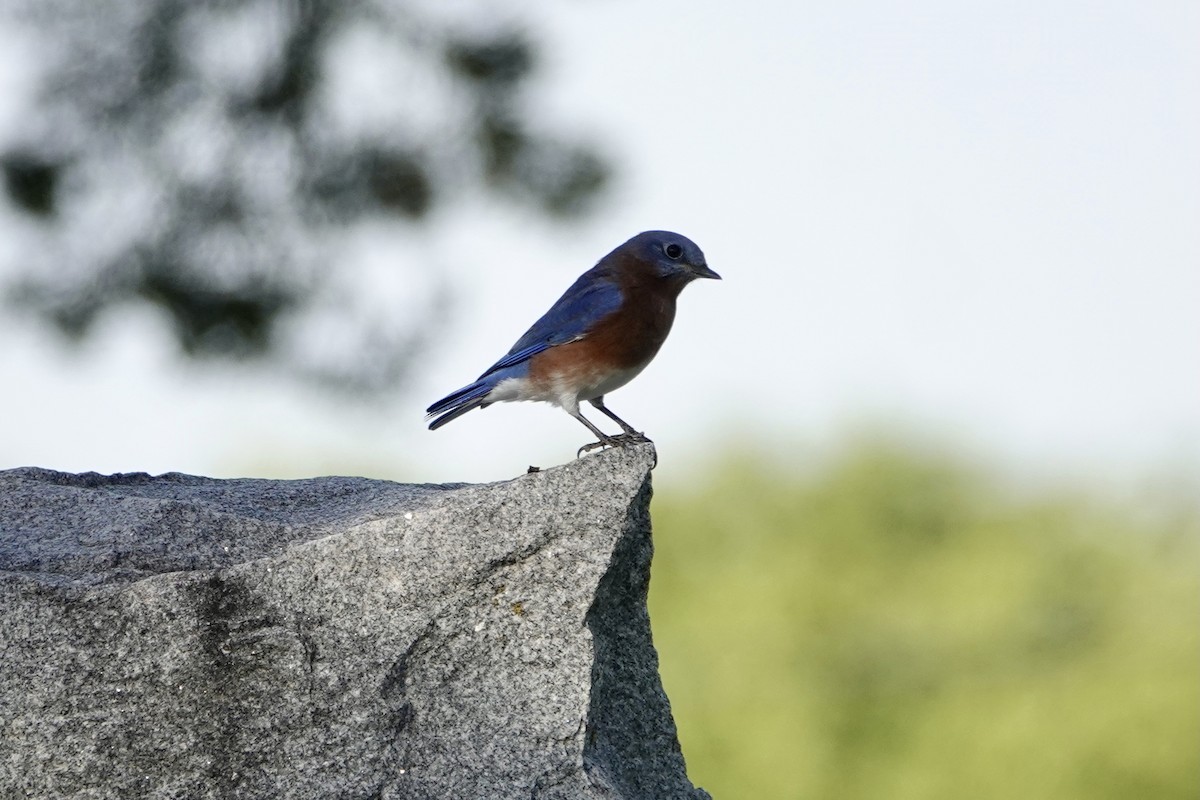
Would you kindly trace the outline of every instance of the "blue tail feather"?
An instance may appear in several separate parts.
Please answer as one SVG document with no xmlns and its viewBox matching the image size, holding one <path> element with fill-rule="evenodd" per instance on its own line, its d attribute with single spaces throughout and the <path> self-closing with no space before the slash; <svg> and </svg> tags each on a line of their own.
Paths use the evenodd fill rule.
<svg viewBox="0 0 1200 800">
<path fill-rule="evenodd" d="M 485 407 L 491 403 L 487 398 L 498 385 L 508 379 L 525 377 L 528 372 L 528 361 L 498 369 L 494 368 L 485 373 L 473 383 L 450 394 L 430 406 L 426 411 L 427 417 L 436 417 L 428 426 L 431 431 L 474 409 Z"/>
<path fill-rule="evenodd" d="M 492 382 L 482 380 L 461 389 L 434 403 L 426 411 L 427 416 L 437 416 L 429 425 L 429 429 L 434 430 L 475 408 L 486 405 L 486 397 L 494 387 Z"/>
</svg>

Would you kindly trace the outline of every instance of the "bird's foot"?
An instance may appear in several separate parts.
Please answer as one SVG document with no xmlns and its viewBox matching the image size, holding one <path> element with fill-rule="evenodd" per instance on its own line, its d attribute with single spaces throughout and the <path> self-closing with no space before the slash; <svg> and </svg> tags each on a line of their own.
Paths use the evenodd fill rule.
<svg viewBox="0 0 1200 800">
<path fill-rule="evenodd" d="M 642 432 L 631 431 L 613 436 L 607 436 L 598 441 L 587 444 L 579 448 L 577 452 L 577 458 L 592 450 L 610 447 L 622 447 L 651 442 Z"/>
</svg>

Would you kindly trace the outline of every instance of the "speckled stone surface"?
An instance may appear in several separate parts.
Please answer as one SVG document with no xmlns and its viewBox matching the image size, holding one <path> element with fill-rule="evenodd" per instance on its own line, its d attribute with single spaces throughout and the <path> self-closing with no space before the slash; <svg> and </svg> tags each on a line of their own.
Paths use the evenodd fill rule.
<svg viewBox="0 0 1200 800">
<path fill-rule="evenodd" d="M 558 468 L 486 485 L 406 485 L 352 477 L 292 481 L 220 480 L 182 475 L 73 475 L 32 468 L 0 472 L 0 797 L 331 798 L 704 798 L 687 780 L 667 699 L 661 688 L 645 603 L 652 549 L 649 514 L 652 444 L 588 456 Z"/>
</svg>

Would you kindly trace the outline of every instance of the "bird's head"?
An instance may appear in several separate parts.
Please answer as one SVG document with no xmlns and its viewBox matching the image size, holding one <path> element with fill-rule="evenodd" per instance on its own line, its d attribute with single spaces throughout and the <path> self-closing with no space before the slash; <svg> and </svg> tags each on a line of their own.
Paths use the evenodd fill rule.
<svg viewBox="0 0 1200 800">
<path fill-rule="evenodd" d="M 721 279 L 717 273 L 708 267 L 703 253 L 697 245 L 685 236 L 667 231 L 647 231 L 637 235 L 620 247 L 617 252 L 624 250 L 652 269 L 657 277 L 686 283 L 698 278 Z"/>
</svg>

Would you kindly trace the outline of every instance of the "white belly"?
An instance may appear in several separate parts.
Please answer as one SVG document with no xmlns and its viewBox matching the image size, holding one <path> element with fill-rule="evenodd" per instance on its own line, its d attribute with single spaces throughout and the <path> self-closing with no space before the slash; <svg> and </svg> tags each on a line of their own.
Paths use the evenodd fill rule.
<svg viewBox="0 0 1200 800">
<path fill-rule="evenodd" d="M 561 407 L 573 414 L 578 411 L 579 403 L 605 395 L 625 385 L 644 369 L 644 365 L 622 370 L 612 370 L 556 375 L 548 381 L 535 382 L 525 377 L 507 379 L 499 383 L 488 395 L 487 402 L 534 401 L 547 402 Z"/>
</svg>

